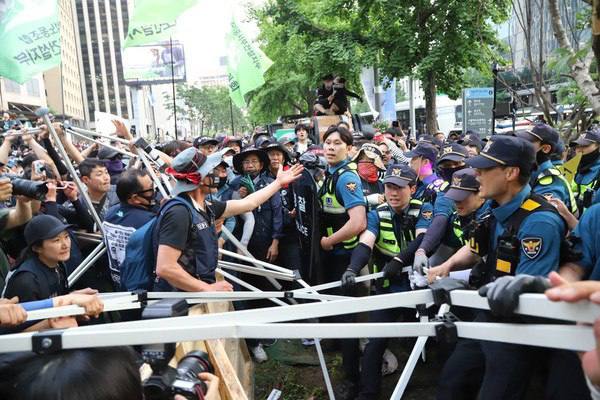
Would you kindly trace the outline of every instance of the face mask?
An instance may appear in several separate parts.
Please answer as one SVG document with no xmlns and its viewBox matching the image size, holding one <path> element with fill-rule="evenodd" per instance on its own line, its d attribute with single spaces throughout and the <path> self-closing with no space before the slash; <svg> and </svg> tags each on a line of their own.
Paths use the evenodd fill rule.
<svg viewBox="0 0 600 400">
<path fill-rule="evenodd" d="M 542 150 L 539 150 L 536 154 L 536 162 L 538 166 L 549 160 L 550 158 L 549 154 L 544 153 Z"/>
<path fill-rule="evenodd" d="M 217 189 L 221 187 L 225 184 L 225 180 L 211 173 L 206 176 L 210 179 L 210 183 L 207 187 L 215 189 Z M 220 183 L 223 182 L 223 184 Z"/>
<path fill-rule="evenodd" d="M 367 182 L 372 183 L 376 182 L 378 179 L 378 170 L 376 166 L 372 163 L 368 162 L 362 162 L 358 164 L 358 172 L 359 176 L 367 181 Z"/>
<path fill-rule="evenodd" d="M 600 149 L 597 149 L 592 152 L 588 154 L 582 156 L 579 167 L 579 170 L 584 169 L 595 162 L 597 159 L 600 153 Z"/>
<path fill-rule="evenodd" d="M 432 167 L 430 162 L 428 162 L 428 163 L 420 167 L 418 174 L 420 177 L 427 176 L 431 175 L 433 172 Z"/>
<path fill-rule="evenodd" d="M 117 159 L 113 160 L 110 160 L 105 163 L 107 169 L 110 175 L 118 174 L 122 172 L 124 169 L 124 165 L 121 160 Z"/>
<path fill-rule="evenodd" d="M 459 167 L 445 168 L 438 168 L 438 175 L 444 180 L 448 182 L 450 182 L 454 173 L 466 167 L 463 166 L 457 166 Z"/>
<path fill-rule="evenodd" d="M 153 192 L 151 195 L 147 195 L 139 194 L 138 192 L 138 196 L 142 198 L 148 202 L 148 204 L 146 205 L 142 205 L 143 207 L 150 208 L 154 207 L 157 203 L 155 198 L 155 194 Z"/>
</svg>

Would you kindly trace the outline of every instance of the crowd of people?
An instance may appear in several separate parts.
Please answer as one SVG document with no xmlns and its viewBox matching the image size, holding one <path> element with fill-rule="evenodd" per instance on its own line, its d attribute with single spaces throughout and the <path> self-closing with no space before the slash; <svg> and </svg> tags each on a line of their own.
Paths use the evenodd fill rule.
<svg viewBox="0 0 600 400">
<path fill-rule="evenodd" d="M 248 252 L 257 259 L 297 271 L 308 283 L 342 282 L 332 293 L 353 296 L 405 292 L 461 277 L 459 287 L 476 289 L 487 298 L 492 312 L 457 311 L 462 321 L 528 322 L 514 314 L 520 293 L 546 291 L 550 300 L 575 301 L 587 298 L 600 304 L 600 254 L 598 189 L 600 185 L 600 131 L 591 128 L 570 144 L 563 143 L 557 130 L 541 122 L 514 133 L 483 138 L 475 131 L 462 135 L 422 134 L 414 141 L 397 127 L 373 134 L 353 132 L 349 123 L 339 122 L 318 138 L 310 126 L 297 124 L 294 137 L 275 138 L 262 131 L 246 137 L 220 135 L 158 144 L 151 151 L 157 156 L 151 170 L 137 158 L 123 154 L 140 152 L 126 126 L 115 120 L 116 137 L 130 141 L 129 147 L 119 141 L 103 144 L 75 143 L 61 123 L 52 123 L 61 147 L 42 120 L 30 125 L 40 128 L 33 135 L 24 124 L 6 122 L 0 128 L 4 130 L 0 153 L 0 202 L 0 270 L 2 293 L 0 316 L 2 334 L 137 319 L 139 314 L 104 312 L 98 292 L 142 290 L 196 292 L 246 290 L 237 284 L 215 276 L 220 249 Z M 480 398 L 485 399 L 525 398 L 532 375 L 541 375 L 546 398 L 589 399 L 600 382 L 600 365 L 597 353 L 586 354 L 582 364 L 574 352 L 459 338 L 438 379 L 438 399 Z M 388 339 L 370 338 L 362 351 L 358 340 L 339 340 L 345 380 L 336 388 L 339 398 L 377 399 Z M 84 306 L 87 318 L 62 317 L 27 323 L 26 311 L 70 304 Z M 90 234 L 96 234 L 108 249 L 78 281 L 70 285 L 68 278 L 97 245 Z M 371 322 L 413 321 L 416 317 L 400 308 L 374 311 L 368 315 Z M 330 115 L 346 107 L 324 92 L 319 112 Z M 261 290 L 274 290 L 265 278 L 241 272 L 236 276 Z M 246 340 L 256 362 L 266 361 L 265 340 Z M 384 276 L 366 287 L 355 279 L 369 272 L 382 272 Z M 562 164 L 576 156 L 581 158 L 572 176 L 566 175 Z M 333 85 L 333 77 L 328 77 L 322 89 L 342 91 L 343 77 Z M 266 307 L 268 302 L 235 302 L 236 309 Z M 334 322 L 354 322 L 354 314 L 331 317 Z M 69 166 L 75 166 L 79 177 L 69 175 Z"/>
</svg>

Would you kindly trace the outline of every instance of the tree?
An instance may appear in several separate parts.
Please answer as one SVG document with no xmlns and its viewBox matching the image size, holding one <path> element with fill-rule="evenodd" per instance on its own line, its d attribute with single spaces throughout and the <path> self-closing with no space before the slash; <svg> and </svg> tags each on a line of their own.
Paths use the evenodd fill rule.
<svg viewBox="0 0 600 400">
<path fill-rule="evenodd" d="M 200 136 L 214 134 L 220 132 L 231 132 L 231 120 L 229 92 L 227 87 L 203 87 L 199 88 L 185 84 L 177 85 L 177 99 L 179 104 L 175 107 L 178 114 L 189 120 L 193 131 Z M 250 125 L 241 111 L 234 105 L 232 105 L 234 127 L 237 133 L 250 129 Z M 173 101 L 169 95 L 165 95 L 165 99 L 169 102 Z"/>
<path fill-rule="evenodd" d="M 348 34 L 332 35 L 316 26 L 312 21 L 313 13 L 307 14 L 302 1 L 288 0 L 271 0 L 259 9 L 251 9 L 250 14 L 256 21 L 260 30 L 259 41 L 264 52 L 274 63 L 265 75 L 266 84 L 249 95 L 250 103 L 250 119 L 256 123 L 272 122 L 281 115 L 300 114 L 311 115 L 315 96 L 315 89 L 320 83 L 320 77 L 327 73 L 333 73 L 347 78 L 348 86 L 354 88 L 358 87 L 358 77 L 361 66 L 359 49 L 347 39 Z"/>
<path fill-rule="evenodd" d="M 463 72 L 465 68 L 488 69 L 491 62 L 496 56 L 494 49 L 500 46 L 493 25 L 507 18 L 511 0 L 464 0 L 455 2 L 422 0 L 299 0 L 297 5 L 305 20 L 309 20 L 313 30 L 319 35 L 342 40 L 345 47 L 359 55 L 355 62 L 374 66 L 379 69 L 381 77 L 395 77 L 412 76 L 421 80 L 425 92 L 427 120 L 427 130 L 437 131 L 436 108 L 435 100 L 438 92 L 443 92 L 454 98 L 459 97 L 465 82 Z"/>
</svg>

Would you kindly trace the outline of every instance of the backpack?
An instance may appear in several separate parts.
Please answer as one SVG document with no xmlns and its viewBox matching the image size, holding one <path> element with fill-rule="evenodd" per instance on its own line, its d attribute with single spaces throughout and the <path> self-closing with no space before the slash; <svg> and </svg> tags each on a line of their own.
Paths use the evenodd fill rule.
<svg viewBox="0 0 600 400">
<path fill-rule="evenodd" d="M 144 290 L 152 290 L 155 277 L 155 270 L 158 247 L 158 232 L 157 228 L 162 218 L 170 208 L 176 205 L 184 205 L 190 213 L 190 218 L 193 214 L 192 205 L 180 198 L 176 197 L 169 200 L 161 206 L 158 214 L 131 235 L 126 246 L 124 262 L 120 265 L 121 290 L 127 291 Z"/>
</svg>

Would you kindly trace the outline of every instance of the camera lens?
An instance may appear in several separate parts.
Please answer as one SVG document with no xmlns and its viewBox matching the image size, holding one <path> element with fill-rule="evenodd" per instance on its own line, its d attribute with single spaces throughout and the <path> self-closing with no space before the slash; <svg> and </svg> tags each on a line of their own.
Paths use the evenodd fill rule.
<svg viewBox="0 0 600 400">
<path fill-rule="evenodd" d="M 177 376 L 182 379 L 197 380 L 199 373 L 206 372 L 213 373 L 214 371 L 207 353 L 200 351 L 194 351 L 187 354 L 179 361 L 177 368 Z"/>
</svg>

